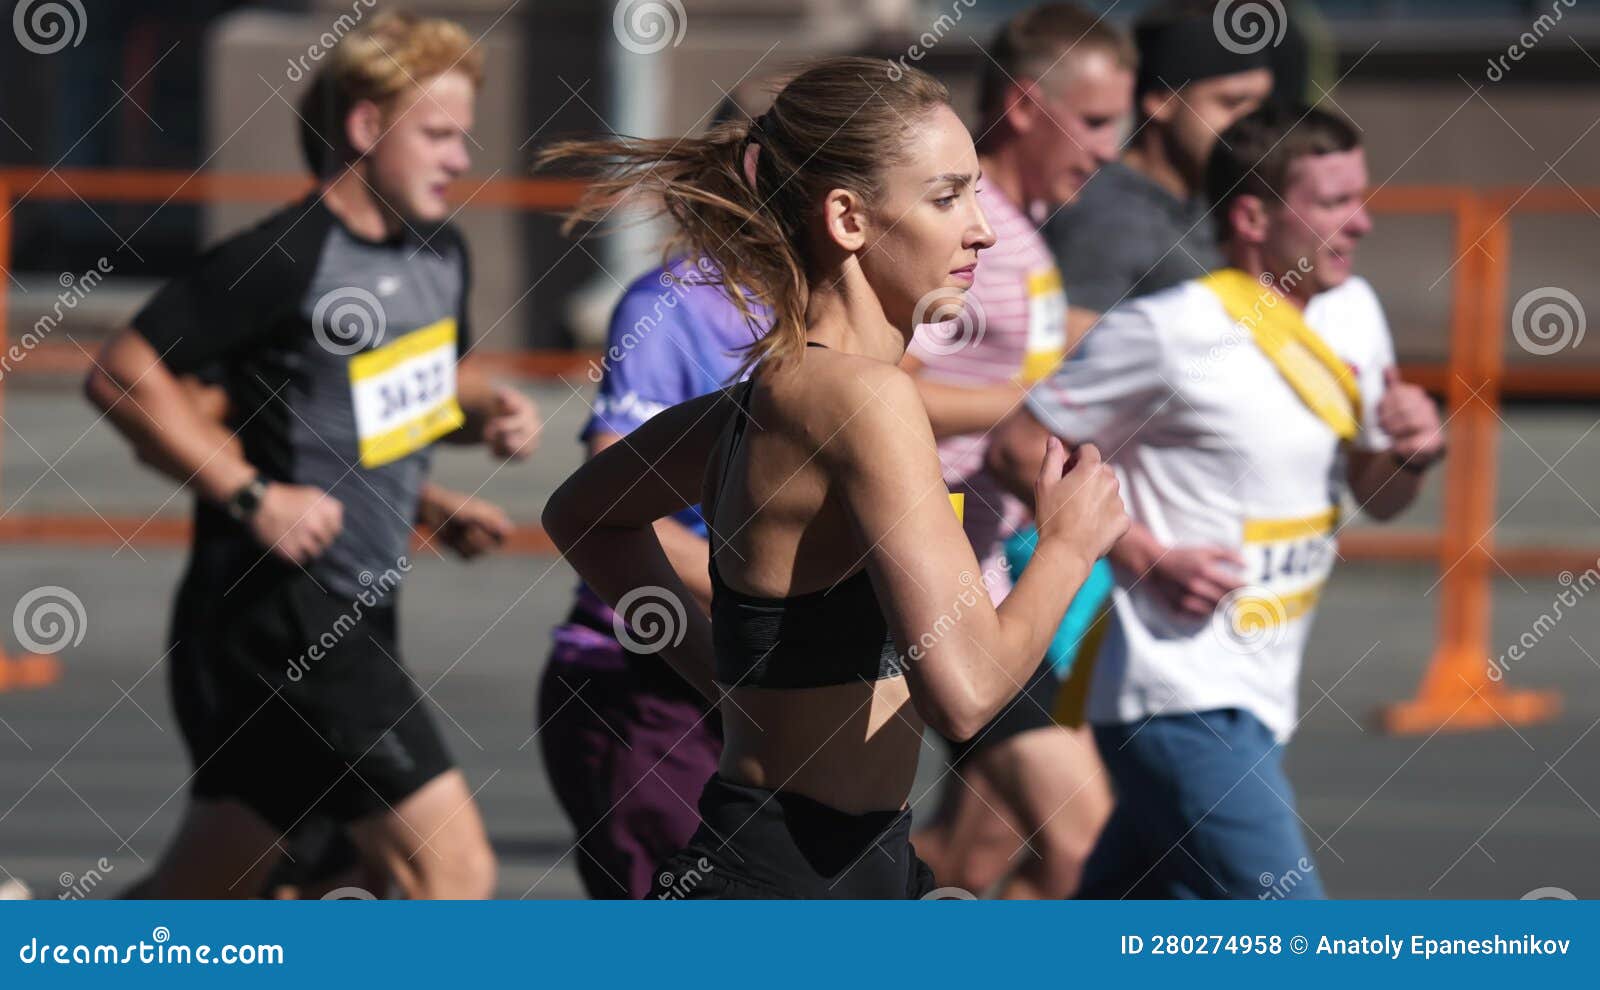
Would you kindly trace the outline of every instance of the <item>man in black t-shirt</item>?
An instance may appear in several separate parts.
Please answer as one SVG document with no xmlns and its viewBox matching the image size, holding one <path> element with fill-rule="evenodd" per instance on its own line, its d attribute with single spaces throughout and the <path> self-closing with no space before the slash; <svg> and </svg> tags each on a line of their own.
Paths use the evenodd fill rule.
<svg viewBox="0 0 1600 990">
<path fill-rule="evenodd" d="M 167 284 L 105 348 L 86 388 L 135 446 L 180 472 L 198 496 L 192 557 L 175 607 L 169 656 L 174 704 L 194 765 L 190 804 L 178 837 L 136 893 L 158 897 L 256 896 L 278 857 L 279 838 L 308 816 L 323 815 L 346 826 L 367 861 L 390 872 L 404 892 L 415 897 L 484 897 L 493 890 L 494 862 L 472 792 L 446 752 L 396 644 L 396 600 L 434 441 L 483 442 L 499 457 L 527 457 L 538 433 L 537 412 L 519 392 L 491 386 L 459 358 L 468 350 L 466 245 L 447 223 L 446 185 L 470 165 L 465 143 L 482 66 L 468 34 L 450 22 L 386 14 L 343 39 L 327 68 L 331 174 L 312 195 L 208 251 L 191 272 Z M 215 367 L 229 401 L 231 438 L 198 412 L 178 376 Z"/>
</svg>

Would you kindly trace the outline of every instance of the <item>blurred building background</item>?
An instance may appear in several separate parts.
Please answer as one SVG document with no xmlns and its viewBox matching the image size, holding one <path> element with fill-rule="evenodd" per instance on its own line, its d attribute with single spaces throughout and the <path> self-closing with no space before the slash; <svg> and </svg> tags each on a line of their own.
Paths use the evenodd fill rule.
<svg viewBox="0 0 1600 990">
<path fill-rule="evenodd" d="M 769 76 L 811 55 L 842 52 L 905 56 L 950 82 L 961 110 L 969 111 L 983 42 L 1023 0 L 435 0 L 407 6 L 461 19 L 488 50 L 489 78 L 479 106 L 474 172 L 480 180 L 525 175 L 536 147 L 555 136 L 608 130 L 644 136 L 680 135 L 703 125 L 726 91 L 741 79 Z M 1374 185 L 1583 186 L 1600 173 L 1600 17 L 1565 0 L 1260 0 L 1258 9 L 1287 9 L 1311 70 L 1310 98 L 1335 102 L 1365 133 Z M 29 47 L 7 34 L 0 89 L 0 164 L 68 168 L 147 168 L 292 173 L 299 169 L 293 105 L 306 81 L 309 47 L 371 12 L 371 0 L 309 0 L 246 4 L 224 0 L 66 0 L 19 5 L 63 8 L 82 38 Z M 611 294 L 651 260 L 648 231 L 578 244 L 560 239 L 551 217 L 473 206 L 469 202 L 459 217 L 474 247 L 479 276 L 474 316 L 494 349 L 592 345 Z M 54 294 L 26 291 L 116 254 L 115 286 L 86 303 L 71 329 L 82 340 L 124 319 L 151 286 L 207 242 L 265 212 L 260 206 L 23 202 L 14 211 L 12 328 L 30 325 Z M 1446 217 L 1385 216 L 1359 264 L 1386 302 L 1404 359 L 1442 359 L 1455 251 Z M 1585 274 L 1600 245 L 1599 211 L 1518 218 L 1513 225 L 1512 299 L 1539 285 L 1566 286 L 1588 307 L 1600 303 Z M 1116 23 L 1129 24 L 1148 0 L 1086 0 Z M 1600 367 L 1600 333 L 1565 357 Z"/>
</svg>

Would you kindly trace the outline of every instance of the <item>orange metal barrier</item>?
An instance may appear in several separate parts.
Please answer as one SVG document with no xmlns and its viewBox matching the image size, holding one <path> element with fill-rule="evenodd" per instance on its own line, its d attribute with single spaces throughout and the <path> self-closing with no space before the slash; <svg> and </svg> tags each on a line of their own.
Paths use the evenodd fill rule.
<svg viewBox="0 0 1600 990">
<path fill-rule="evenodd" d="M 1507 375 L 1502 358 L 1502 317 L 1506 310 L 1510 249 L 1509 216 L 1515 212 L 1581 212 L 1600 192 L 1556 187 L 1528 191 L 1439 186 L 1380 189 L 1370 205 L 1381 213 L 1450 215 L 1455 220 L 1454 249 L 1461 260 L 1453 273 L 1448 364 L 1407 367 L 1407 377 L 1446 397 L 1450 417 L 1451 453 L 1446 466 L 1444 516 L 1439 534 L 1403 530 L 1379 535 L 1352 534 L 1342 541 L 1345 556 L 1360 559 L 1438 559 L 1442 573 L 1439 641 L 1416 698 L 1384 709 L 1379 721 L 1390 732 L 1417 732 L 1529 723 L 1554 716 L 1560 700 L 1549 692 L 1512 691 L 1488 677 L 1492 568 L 1549 573 L 1563 567 L 1588 567 L 1600 554 L 1567 547 L 1495 548 L 1493 542 L 1498 408 L 1502 394 L 1538 395 L 1552 388 L 1565 394 L 1600 398 L 1600 375 L 1570 369 L 1518 369 Z M 291 176 L 147 171 L 0 169 L 0 267 L 9 271 L 12 205 L 23 199 L 140 202 L 284 202 L 313 188 L 309 179 Z M 177 546 L 187 539 L 187 524 L 170 520 L 89 520 L 68 515 L 0 519 L 0 540 L 120 545 L 124 538 Z M 509 179 L 460 185 L 457 191 L 474 208 L 556 209 L 573 203 L 582 187 L 577 181 Z M 536 376 L 578 372 L 592 359 L 587 353 L 484 354 L 501 371 Z M 87 359 L 74 349 L 45 344 L 30 354 L 31 371 L 81 372 Z M 52 680 L 47 658 L 6 659 L 0 653 L 0 691 L 12 680 Z M 512 541 L 512 550 L 547 554 L 554 550 L 538 527 L 521 527 Z M 8 280 L 0 280 L 0 352 L 5 351 Z M 0 407 L 6 382 L 0 377 Z"/>
<path fill-rule="evenodd" d="M 1489 676 L 1496 457 L 1500 377 L 1503 369 L 1501 316 L 1506 310 L 1509 271 L 1510 231 L 1506 218 L 1512 206 L 1497 211 L 1494 195 L 1460 191 L 1454 201 L 1456 267 L 1452 284 L 1450 374 L 1446 389 L 1452 447 L 1445 468 L 1444 507 L 1439 546 L 1443 577 L 1438 641 L 1416 698 L 1382 708 L 1379 721 L 1388 732 L 1413 733 L 1533 723 L 1551 718 L 1559 711 L 1559 696 L 1552 692 L 1514 691 Z"/>
</svg>

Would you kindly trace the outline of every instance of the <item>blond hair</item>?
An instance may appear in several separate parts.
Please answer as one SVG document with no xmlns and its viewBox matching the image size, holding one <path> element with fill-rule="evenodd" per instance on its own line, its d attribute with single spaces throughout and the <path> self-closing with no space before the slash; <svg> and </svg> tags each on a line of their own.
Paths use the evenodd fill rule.
<svg viewBox="0 0 1600 990">
<path fill-rule="evenodd" d="M 482 52 L 462 25 L 442 18 L 423 18 L 409 12 L 387 11 L 342 38 L 332 50 L 330 63 L 317 72 L 300 101 L 300 139 L 303 156 L 313 173 L 322 176 L 341 165 L 340 156 L 351 157 L 344 140 L 344 123 L 353 107 L 363 101 L 372 101 L 387 114 L 398 97 L 447 71 L 457 71 L 467 76 L 475 88 L 481 87 L 484 73 Z"/>
<path fill-rule="evenodd" d="M 440 18 L 424 18 L 408 12 L 388 11 L 374 18 L 372 22 L 346 36 L 333 51 L 332 62 L 326 71 L 341 118 L 357 103 L 365 99 L 386 108 L 401 93 L 447 71 L 462 71 L 477 88 L 483 79 L 483 54 L 467 31 L 458 23 Z"/>
<path fill-rule="evenodd" d="M 1023 79 L 1042 82 L 1045 77 L 1067 77 L 1078 60 L 1090 53 L 1101 52 L 1110 56 L 1118 66 L 1131 70 L 1137 67 L 1138 54 L 1127 34 L 1100 16 L 1071 3 L 1047 3 L 1030 8 L 1013 17 L 1000 28 L 990 45 L 980 89 L 980 109 L 988 122 L 1004 111 L 1003 99 L 1009 86 Z"/>
</svg>

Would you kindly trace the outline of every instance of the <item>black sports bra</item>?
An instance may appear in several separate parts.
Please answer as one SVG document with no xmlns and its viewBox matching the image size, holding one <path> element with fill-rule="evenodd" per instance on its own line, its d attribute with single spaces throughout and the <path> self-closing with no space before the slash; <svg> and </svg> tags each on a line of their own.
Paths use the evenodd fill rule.
<svg viewBox="0 0 1600 990">
<path fill-rule="evenodd" d="M 904 675 L 904 666 L 865 568 L 856 571 L 830 588 L 781 598 L 750 596 L 729 587 L 719 578 L 714 549 L 710 556 L 711 600 L 716 680 L 729 686 L 798 689 L 876 680 Z M 739 412 L 724 460 L 717 505 L 726 486 L 728 469 L 746 428 L 752 382 L 747 381 L 738 395 Z"/>
</svg>

